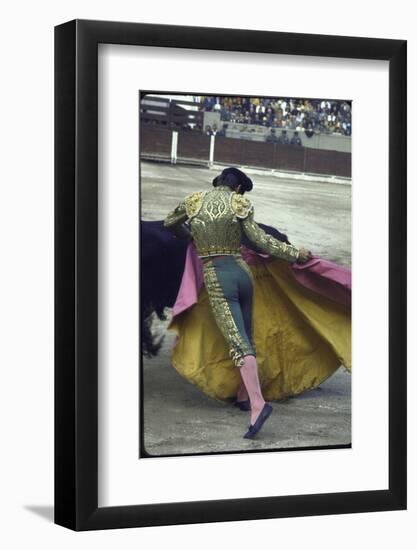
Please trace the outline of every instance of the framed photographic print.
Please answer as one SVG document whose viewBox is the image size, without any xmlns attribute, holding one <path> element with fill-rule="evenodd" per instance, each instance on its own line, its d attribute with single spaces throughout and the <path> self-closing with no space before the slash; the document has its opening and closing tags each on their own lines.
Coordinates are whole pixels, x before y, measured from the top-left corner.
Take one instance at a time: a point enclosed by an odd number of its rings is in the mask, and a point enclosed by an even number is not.
<svg viewBox="0 0 417 550">
<path fill-rule="evenodd" d="M 55 349 L 55 523 L 77 530 L 115 528 L 405 509 L 406 501 L 406 41 L 78 20 L 55 27 L 56 332 Z"/>
</svg>

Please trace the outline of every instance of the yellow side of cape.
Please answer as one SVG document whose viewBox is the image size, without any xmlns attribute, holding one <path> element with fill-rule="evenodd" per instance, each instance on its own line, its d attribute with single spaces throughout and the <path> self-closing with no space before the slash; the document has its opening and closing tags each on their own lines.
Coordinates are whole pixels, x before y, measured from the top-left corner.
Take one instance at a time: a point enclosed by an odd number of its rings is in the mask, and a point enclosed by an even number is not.
<svg viewBox="0 0 417 550">
<path fill-rule="evenodd" d="M 281 259 L 250 266 L 255 279 L 254 290 L 254 312 L 253 323 L 259 373 L 264 395 L 267 400 L 277 400 L 302 393 L 319 385 L 342 365 L 351 370 L 351 318 L 349 309 L 317 294 L 299 284 L 291 274 L 289 264 Z M 235 396 L 239 385 L 239 373 L 229 357 L 225 342 L 215 323 L 206 291 L 203 287 L 195 305 L 173 319 L 169 328 L 177 331 L 178 339 L 173 351 L 172 364 L 181 375 L 211 397 L 223 400 Z"/>
</svg>

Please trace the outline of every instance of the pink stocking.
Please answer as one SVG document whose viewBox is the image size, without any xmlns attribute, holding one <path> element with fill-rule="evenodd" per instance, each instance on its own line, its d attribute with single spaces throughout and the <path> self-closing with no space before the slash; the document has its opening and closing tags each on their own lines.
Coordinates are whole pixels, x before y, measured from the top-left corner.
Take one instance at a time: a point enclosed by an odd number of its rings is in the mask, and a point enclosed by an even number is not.
<svg viewBox="0 0 417 550">
<path fill-rule="evenodd" d="M 244 362 L 240 369 L 241 376 L 248 393 L 251 405 L 251 424 L 254 424 L 265 403 L 259 381 L 258 370 L 256 359 L 253 355 L 246 355 L 244 358 Z"/>
<path fill-rule="evenodd" d="M 240 375 L 240 384 L 237 393 L 237 401 L 239 401 L 239 402 L 248 400 L 249 397 L 243 380 L 242 377 L 241 372 Z"/>
</svg>

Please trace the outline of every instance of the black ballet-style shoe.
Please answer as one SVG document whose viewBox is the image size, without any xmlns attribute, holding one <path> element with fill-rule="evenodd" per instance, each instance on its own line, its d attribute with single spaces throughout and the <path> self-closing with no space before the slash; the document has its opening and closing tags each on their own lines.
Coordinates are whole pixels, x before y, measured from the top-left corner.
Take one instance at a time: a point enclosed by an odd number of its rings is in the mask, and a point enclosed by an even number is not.
<svg viewBox="0 0 417 550">
<path fill-rule="evenodd" d="M 249 411 L 251 410 L 250 401 L 251 400 L 237 401 L 237 399 L 234 403 L 234 406 L 237 407 L 242 411 Z"/>
<path fill-rule="evenodd" d="M 265 422 L 271 414 L 273 410 L 272 406 L 267 403 L 266 402 L 262 410 L 259 414 L 254 424 L 249 426 L 249 429 L 243 437 L 249 439 L 253 439 L 261 429 Z"/>
</svg>

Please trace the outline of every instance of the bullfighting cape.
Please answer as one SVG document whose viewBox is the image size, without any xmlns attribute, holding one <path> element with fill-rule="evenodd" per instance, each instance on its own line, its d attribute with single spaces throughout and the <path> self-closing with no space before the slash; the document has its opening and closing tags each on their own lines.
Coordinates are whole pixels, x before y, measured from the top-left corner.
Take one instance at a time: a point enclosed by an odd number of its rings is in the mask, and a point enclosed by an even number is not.
<svg viewBox="0 0 417 550">
<path fill-rule="evenodd" d="M 242 246 L 241 251 L 252 272 L 254 280 L 254 300 L 253 323 L 259 373 L 265 399 L 277 400 L 296 395 L 318 386 L 342 366 L 351 371 L 351 320 L 350 307 L 351 295 L 350 270 L 328 261 L 315 257 L 304 264 L 293 264 L 258 253 Z M 226 343 L 215 322 L 203 282 L 201 259 L 197 256 L 194 244 L 190 243 L 187 250 L 185 266 L 179 291 L 173 309 L 173 315 L 169 328 L 175 331 L 177 336 L 172 355 L 172 365 L 185 378 L 213 398 L 226 400 L 236 395 L 239 384 L 239 373 L 229 356 Z"/>
</svg>

